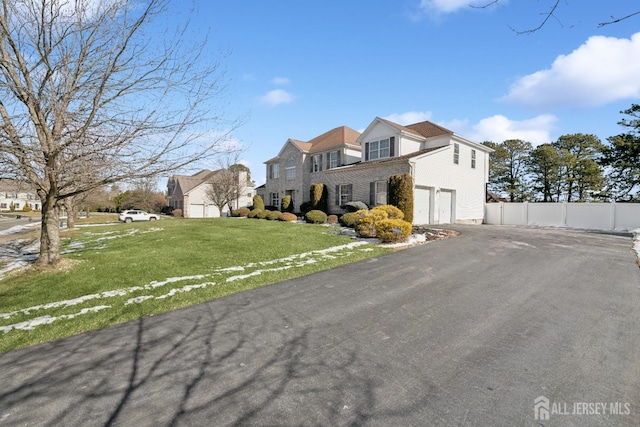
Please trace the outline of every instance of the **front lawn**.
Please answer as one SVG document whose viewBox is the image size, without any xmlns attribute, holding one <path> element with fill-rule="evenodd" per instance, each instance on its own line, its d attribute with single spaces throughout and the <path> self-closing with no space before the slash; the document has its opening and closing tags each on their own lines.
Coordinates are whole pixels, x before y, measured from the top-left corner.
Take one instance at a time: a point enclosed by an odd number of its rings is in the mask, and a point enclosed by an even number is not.
<svg viewBox="0 0 640 427">
<path fill-rule="evenodd" d="M 163 220 L 157 222 L 125 224 L 79 228 L 62 233 L 64 257 L 63 267 L 55 271 L 32 271 L 7 277 L 0 281 L 0 351 L 6 351 L 184 307 L 250 289 L 380 255 L 391 250 L 335 234 L 332 227 L 274 221 L 231 218 Z"/>
</svg>

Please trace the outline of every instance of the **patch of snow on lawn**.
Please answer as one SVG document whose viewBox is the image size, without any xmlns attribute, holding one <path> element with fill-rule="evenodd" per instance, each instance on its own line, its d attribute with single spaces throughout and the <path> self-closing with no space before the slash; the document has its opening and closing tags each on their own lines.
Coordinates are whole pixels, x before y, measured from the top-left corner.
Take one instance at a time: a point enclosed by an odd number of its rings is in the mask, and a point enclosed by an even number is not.
<svg viewBox="0 0 640 427">
<path fill-rule="evenodd" d="M 10 325 L 0 326 L 0 331 L 6 333 L 14 329 L 29 330 L 33 330 L 36 326 L 53 323 L 54 321 L 62 319 L 72 319 L 80 315 L 99 311 L 105 309 L 111 308 L 111 306 L 104 306 L 97 306 L 83 309 L 79 312 L 74 314 L 62 315 L 57 317 L 53 317 L 48 315 Z"/>
</svg>

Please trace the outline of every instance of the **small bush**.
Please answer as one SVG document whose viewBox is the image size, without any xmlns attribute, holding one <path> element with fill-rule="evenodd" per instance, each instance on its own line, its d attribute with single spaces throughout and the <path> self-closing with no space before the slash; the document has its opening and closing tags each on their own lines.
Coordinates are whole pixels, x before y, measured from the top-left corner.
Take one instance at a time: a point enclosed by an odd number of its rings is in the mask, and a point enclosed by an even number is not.
<svg viewBox="0 0 640 427">
<path fill-rule="evenodd" d="M 175 217 L 183 217 L 183 211 L 180 209 L 175 209 L 172 211 L 172 215 Z"/>
<path fill-rule="evenodd" d="M 265 205 L 263 200 L 261 196 L 259 195 L 255 195 L 253 198 L 253 207 L 254 211 L 256 209 L 264 210 L 265 209 Z"/>
<path fill-rule="evenodd" d="M 248 213 L 247 217 L 250 218 L 257 218 L 258 213 L 262 212 L 265 210 L 263 209 L 253 209 Z"/>
<path fill-rule="evenodd" d="M 23 212 L 30 212 L 32 211 L 31 207 L 27 204 L 25 204 L 25 205 L 22 209 Z"/>
<path fill-rule="evenodd" d="M 242 208 L 237 209 L 232 212 L 232 216 L 235 217 L 247 217 L 250 211 L 249 208 L 245 207 L 240 207 Z"/>
<path fill-rule="evenodd" d="M 354 228 L 358 236 L 368 238 L 377 236 L 375 226 L 376 222 L 387 218 L 387 214 L 385 210 L 379 209 L 375 209 L 371 210 L 361 210 L 356 212 L 356 222 Z"/>
<path fill-rule="evenodd" d="M 313 210 L 313 208 L 311 202 L 303 202 L 300 206 L 300 210 L 303 215 L 312 210 Z"/>
<path fill-rule="evenodd" d="M 258 219 L 266 219 L 269 214 L 269 212 L 273 212 L 265 209 L 258 211 L 255 217 Z"/>
<path fill-rule="evenodd" d="M 404 213 L 398 208 L 392 205 L 381 205 L 373 208 L 374 209 L 378 210 L 383 210 L 387 213 L 387 217 L 390 219 L 400 219 L 400 220 L 404 219 Z"/>
<path fill-rule="evenodd" d="M 354 228 L 356 221 L 356 214 L 355 212 L 351 212 L 345 214 L 340 217 L 340 222 L 343 226 L 351 228 Z"/>
<path fill-rule="evenodd" d="M 370 208 L 364 202 L 360 201 L 351 201 L 342 206 L 342 209 L 345 209 L 347 212 L 352 213 L 356 212 L 360 210 L 367 210 Z"/>
<path fill-rule="evenodd" d="M 269 220 L 278 220 L 279 218 L 282 214 L 282 212 L 278 211 L 267 211 L 266 219 Z"/>
<path fill-rule="evenodd" d="M 281 221 L 297 221 L 297 216 L 292 213 L 286 212 L 285 212 L 281 214 L 278 219 Z"/>
<path fill-rule="evenodd" d="M 314 224 L 322 224 L 326 223 L 327 219 L 327 215 L 323 211 L 317 210 L 312 210 L 308 212 L 307 212 L 305 216 L 305 218 L 306 222 Z"/>
<path fill-rule="evenodd" d="M 375 226 L 377 236 L 383 243 L 392 243 L 404 241 L 411 235 L 412 229 L 412 224 L 406 221 L 399 219 L 384 219 L 376 221 Z"/>
<path fill-rule="evenodd" d="M 327 223 L 332 224 L 336 224 L 338 222 L 338 218 L 337 215 L 329 215 L 327 218 Z"/>
</svg>

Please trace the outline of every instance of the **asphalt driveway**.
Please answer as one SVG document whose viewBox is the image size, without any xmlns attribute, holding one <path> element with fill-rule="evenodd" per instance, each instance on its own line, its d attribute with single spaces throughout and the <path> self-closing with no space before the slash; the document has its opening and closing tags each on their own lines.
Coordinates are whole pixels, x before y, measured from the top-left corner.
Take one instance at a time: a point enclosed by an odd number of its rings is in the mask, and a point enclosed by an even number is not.
<svg viewBox="0 0 640 427">
<path fill-rule="evenodd" d="M 460 236 L 306 277 L 296 279 L 175 312 L 0 355 L 0 425 L 131 426 L 188 425 L 242 425 L 507 426 L 526 425 L 637 426 L 640 419 L 640 275 L 629 237 L 584 232 L 487 226 L 454 226 Z M 534 403 L 538 397 L 538 415 L 549 413 L 549 420 L 535 420 Z"/>
</svg>

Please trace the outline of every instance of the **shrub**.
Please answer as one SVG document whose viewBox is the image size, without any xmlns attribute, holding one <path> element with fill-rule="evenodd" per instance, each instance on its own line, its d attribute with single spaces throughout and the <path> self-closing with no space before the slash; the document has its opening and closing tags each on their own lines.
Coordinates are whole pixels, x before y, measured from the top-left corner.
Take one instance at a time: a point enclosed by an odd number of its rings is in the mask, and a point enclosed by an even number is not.
<svg viewBox="0 0 640 427">
<path fill-rule="evenodd" d="M 182 217 L 183 215 L 183 211 L 180 209 L 175 209 L 172 211 L 172 215 L 175 217 Z"/>
<path fill-rule="evenodd" d="M 363 202 L 361 201 L 351 201 L 342 206 L 342 209 L 344 209 L 351 213 L 356 212 L 359 210 L 366 210 L 370 208 Z"/>
<path fill-rule="evenodd" d="M 387 214 L 385 210 L 379 209 L 374 209 L 372 210 L 360 210 L 355 213 L 356 217 L 356 222 L 354 228 L 358 236 L 363 237 L 376 237 L 375 223 L 380 220 L 387 219 Z"/>
<path fill-rule="evenodd" d="M 343 226 L 351 228 L 354 228 L 356 221 L 356 214 L 355 212 L 351 212 L 345 214 L 340 217 L 340 222 Z"/>
<path fill-rule="evenodd" d="M 336 224 L 338 222 L 338 218 L 337 215 L 329 215 L 327 218 L 327 223 L 332 224 Z"/>
<path fill-rule="evenodd" d="M 286 194 L 282 199 L 281 204 L 281 208 L 282 212 L 293 212 L 293 206 L 291 198 L 291 195 Z"/>
<path fill-rule="evenodd" d="M 413 180 L 410 174 L 405 174 L 403 175 L 392 175 L 389 179 L 389 204 L 396 206 L 404 213 L 404 220 L 411 223 L 413 222 L 414 199 L 413 196 Z"/>
<path fill-rule="evenodd" d="M 278 219 L 281 221 L 297 221 L 297 216 L 292 213 L 286 212 L 285 212 L 281 214 Z"/>
<path fill-rule="evenodd" d="M 235 217 L 247 217 L 250 211 L 249 208 L 245 207 L 240 207 L 242 208 L 237 209 L 232 212 L 232 216 Z"/>
<path fill-rule="evenodd" d="M 373 209 L 378 210 L 382 210 L 386 212 L 389 219 L 400 219 L 400 220 L 404 219 L 404 213 L 398 208 L 392 205 L 381 205 L 373 208 Z"/>
<path fill-rule="evenodd" d="M 311 204 L 311 202 L 303 202 L 300 206 L 300 210 L 303 215 L 312 210 L 313 210 L 313 208 Z"/>
<path fill-rule="evenodd" d="M 324 184 L 320 183 L 312 183 L 310 187 L 310 204 L 311 210 L 319 210 L 323 211 L 323 212 L 327 210 L 328 193 L 328 189 Z"/>
<path fill-rule="evenodd" d="M 282 214 L 282 212 L 278 211 L 267 211 L 266 219 L 269 220 L 278 220 L 279 218 Z"/>
<path fill-rule="evenodd" d="M 265 205 L 263 200 L 261 196 L 259 195 L 255 195 L 253 198 L 253 207 L 254 211 L 256 209 L 264 210 L 265 209 Z"/>
<path fill-rule="evenodd" d="M 280 211 L 280 208 L 278 206 L 268 205 L 264 207 L 265 210 L 272 211 Z"/>
<path fill-rule="evenodd" d="M 266 219 L 270 211 L 265 209 L 261 210 L 258 210 L 255 217 L 259 219 Z"/>
<path fill-rule="evenodd" d="M 308 212 L 307 212 L 305 216 L 305 218 L 306 222 L 314 224 L 324 224 L 327 220 L 327 215 L 323 211 L 317 210 L 312 210 Z"/>
<path fill-rule="evenodd" d="M 254 209 L 250 210 L 247 216 L 249 218 L 256 218 L 258 214 L 259 213 L 265 210 L 263 209 Z"/>
<path fill-rule="evenodd" d="M 22 209 L 23 212 L 30 212 L 32 211 L 31 207 L 27 204 L 25 204 L 25 205 Z"/>
<path fill-rule="evenodd" d="M 412 224 L 406 221 L 399 219 L 384 219 L 376 221 L 375 226 L 377 236 L 383 243 L 393 243 L 405 240 L 411 235 L 412 229 Z"/>
</svg>

